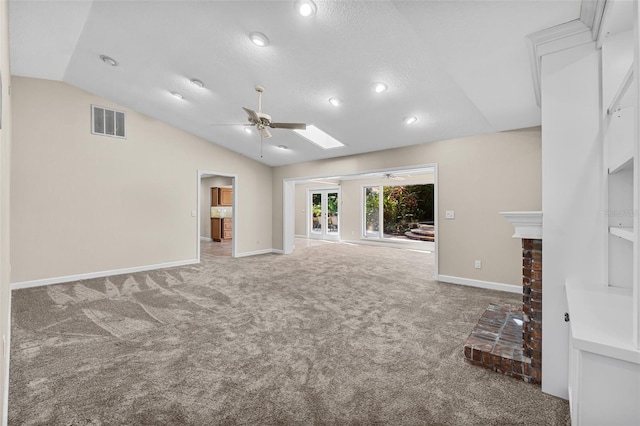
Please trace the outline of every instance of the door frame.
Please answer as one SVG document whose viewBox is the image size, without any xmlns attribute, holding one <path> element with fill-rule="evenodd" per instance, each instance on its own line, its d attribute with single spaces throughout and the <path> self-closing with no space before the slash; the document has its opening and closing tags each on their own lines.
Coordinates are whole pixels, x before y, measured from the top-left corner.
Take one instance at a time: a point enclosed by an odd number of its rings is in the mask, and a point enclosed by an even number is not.
<svg viewBox="0 0 640 426">
<path fill-rule="evenodd" d="M 341 186 L 336 186 L 334 187 L 312 188 L 308 188 L 306 198 L 307 199 L 306 206 L 308 210 L 306 225 L 306 233 L 308 238 L 318 239 L 328 241 L 340 241 L 341 223 Z M 312 223 L 313 213 L 311 206 L 313 193 L 330 193 L 338 192 L 338 235 L 334 237 L 327 234 L 327 227 L 328 221 L 324 222 L 322 237 L 311 237 L 311 228 L 310 224 Z"/>
<path fill-rule="evenodd" d="M 197 221 L 196 232 L 196 250 L 198 263 L 200 260 L 200 244 L 201 222 L 201 203 L 205 200 L 201 200 L 201 183 L 203 175 L 211 175 L 215 176 L 228 177 L 232 179 L 233 202 L 232 217 L 233 228 L 232 229 L 232 250 L 231 257 L 233 258 L 237 257 L 237 235 L 238 223 L 237 219 L 238 215 L 238 175 L 236 174 L 198 169 L 197 174 L 196 221 Z"/>
</svg>

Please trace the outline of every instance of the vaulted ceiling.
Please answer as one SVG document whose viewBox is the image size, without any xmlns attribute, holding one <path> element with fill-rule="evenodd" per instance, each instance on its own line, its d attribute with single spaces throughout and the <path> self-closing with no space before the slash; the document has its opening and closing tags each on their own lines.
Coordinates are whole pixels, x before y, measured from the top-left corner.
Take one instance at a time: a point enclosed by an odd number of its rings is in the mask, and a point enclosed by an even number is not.
<svg viewBox="0 0 640 426">
<path fill-rule="evenodd" d="M 14 75 L 63 81 L 165 122 L 244 155 L 272 166 L 540 125 L 540 111 L 535 99 L 526 35 L 579 18 L 580 0 L 438 1 L 316 1 L 316 14 L 303 18 L 291 1 L 57 1 L 11 0 L 10 5 L 11 62 Z M 264 157 L 260 157 L 260 133 L 246 133 L 243 126 L 212 126 L 248 122 L 242 106 L 258 110 L 257 83 L 266 87 L 261 106 L 277 122 L 302 122 L 314 125 L 344 143 L 345 147 L 323 150 L 290 130 L 272 129 L 273 137 L 264 141 Z M 248 37 L 253 31 L 265 34 L 271 42 L 265 48 L 254 45 Z M 101 54 L 115 59 L 119 66 L 110 66 L 100 59 Z M 377 94 L 372 87 L 382 81 L 389 89 Z M 328 102 L 332 96 L 344 101 L 337 108 Z M 202 89 L 189 82 L 195 78 L 205 83 Z M 418 121 L 408 126 L 403 120 L 415 116 Z M 176 98 L 171 92 L 181 93 L 183 99 Z"/>
</svg>

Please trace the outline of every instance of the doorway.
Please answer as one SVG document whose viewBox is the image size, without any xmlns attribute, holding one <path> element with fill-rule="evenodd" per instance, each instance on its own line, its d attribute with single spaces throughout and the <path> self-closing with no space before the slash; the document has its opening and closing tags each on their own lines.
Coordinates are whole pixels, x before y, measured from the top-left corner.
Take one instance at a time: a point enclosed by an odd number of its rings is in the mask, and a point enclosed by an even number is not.
<svg viewBox="0 0 640 426">
<path fill-rule="evenodd" d="M 237 184 L 237 176 L 235 175 L 210 171 L 198 170 L 198 182 L 197 201 L 198 209 L 192 213 L 197 213 L 197 257 L 199 261 L 208 259 L 214 257 L 236 257 L 236 226 Z M 232 197 L 231 205 L 225 204 L 224 211 L 224 215 L 231 226 L 231 233 L 232 237 L 227 239 L 223 242 L 215 242 L 212 238 L 212 228 L 218 215 L 212 205 L 212 191 L 213 187 L 229 189 Z"/>
<path fill-rule="evenodd" d="M 338 240 L 340 235 L 340 188 L 330 188 L 332 189 L 312 190 L 308 191 L 309 218 L 308 227 L 308 238 L 328 240 Z"/>
</svg>

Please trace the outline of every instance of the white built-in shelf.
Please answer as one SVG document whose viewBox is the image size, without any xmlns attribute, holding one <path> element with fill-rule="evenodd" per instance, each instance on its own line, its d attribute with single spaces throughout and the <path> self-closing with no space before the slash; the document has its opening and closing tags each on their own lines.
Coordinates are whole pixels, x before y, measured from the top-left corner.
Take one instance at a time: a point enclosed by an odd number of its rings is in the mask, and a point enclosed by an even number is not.
<svg viewBox="0 0 640 426">
<path fill-rule="evenodd" d="M 625 153 L 616 158 L 612 159 L 609 165 L 609 174 L 614 174 L 624 170 L 627 170 L 633 168 L 633 163 L 634 157 L 632 151 Z"/>
<path fill-rule="evenodd" d="M 609 116 L 613 115 L 618 108 L 622 106 L 627 106 L 623 100 L 628 92 L 634 77 L 634 68 L 633 63 L 627 72 L 624 77 L 621 84 L 618 89 L 614 95 L 612 100 L 608 107 L 607 112 Z"/>
<path fill-rule="evenodd" d="M 615 227 L 613 226 L 609 228 L 609 230 L 610 234 L 621 238 L 629 241 L 634 242 L 635 240 L 634 232 L 633 231 L 633 227 Z"/>
<path fill-rule="evenodd" d="M 566 282 L 567 299 L 570 319 L 572 344 L 574 348 L 608 357 L 633 363 L 640 364 L 640 350 L 634 346 L 632 332 L 632 290 L 628 288 L 601 286 L 586 287 L 583 283 L 576 283 Z"/>
</svg>

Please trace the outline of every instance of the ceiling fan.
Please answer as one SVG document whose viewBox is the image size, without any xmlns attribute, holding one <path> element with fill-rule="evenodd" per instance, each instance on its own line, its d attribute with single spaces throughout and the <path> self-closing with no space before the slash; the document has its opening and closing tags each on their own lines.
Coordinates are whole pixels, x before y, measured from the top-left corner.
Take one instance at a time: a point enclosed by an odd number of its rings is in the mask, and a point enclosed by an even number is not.
<svg viewBox="0 0 640 426">
<path fill-rule="evenodd" d="M 255 88 L 259 95 L 258 108 L 257 112 L 249 108 L 243 107 L 241 108 L 248 114 L 248 120 L 251 126 L 255 126 L 263 138 L 269 138 L 272 136 L 268 128 L 280 129 L 299 130 L 306 130 L 306 123 L 286 123 L 272 122 L 271 116 L 262 112 L 262 95 L 266 89 L 261 85 L 256 85 Z"/>
<path fill-rule="evenodd" d="M 406 177 L 389 173 L 385 173 L 384 176 L 387 179 L 397 181 L 403 181 L 407 178 Z M 408 177 L 411 175 L 405 175 Z"/>
</svg>

